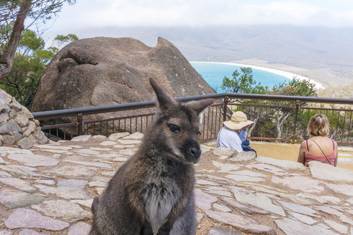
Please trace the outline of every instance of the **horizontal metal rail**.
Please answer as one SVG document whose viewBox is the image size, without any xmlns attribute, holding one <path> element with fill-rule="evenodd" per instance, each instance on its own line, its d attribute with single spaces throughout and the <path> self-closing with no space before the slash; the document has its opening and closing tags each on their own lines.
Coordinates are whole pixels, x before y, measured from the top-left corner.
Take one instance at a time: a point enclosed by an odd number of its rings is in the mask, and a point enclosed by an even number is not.
<svg viewBox="0 0 353 235">
<path fill-rule="evenodd" d="M 74 116 L 80 113 L 84 115 L 90 114 L 105 113 L 109 112 L 129 110 L 145 108 L 153 107 L 156 103 L 153 101 L 144 101 L 142 102 L 134 102 L 123 104 L 102 105 L 98 106 L 91 106 L 75 108 L 56 110 L 34 112 L 33 114 L 34 118 L 39 119 L 49 119 L 49 118 Z M 294 96 L 274 95 L 250 94 L 234 94 L 225 93 L 221 94 L 214 94 L 198 96 L 178 97 L 177 100 L 184 102 L 195 100 L 207 99 L 208 98 L 223 99 L 227 97 L 234 99 L 243 99 L 266 100 L 289 101 L 294 101 L 313 102 L 317 103 L 340 104 L 353 104 L 353 99 L 339 99 L 335 98 L 313 97 Z"/>
<path fill-rule="evenodd" d="M 106 105 L 94 106 L 89 106 L 85 107 L 75 108 L 56 110 L 45 111 L 33 112 L 34 118 L 39 119 L 53 118 L 57 117 L 68 116 L 74 116 L 79 113 L 82 114 L 91 114 L 104 113 L 118 111 L 132 110 L 135 109 L 147 108 L 155 106 L 155 101 L 144 101 L 142 102 L 134 102 L 123 104 Z M 176 98 L 179 102 L 184 102 L 196 100 L 201 100 L 207 98 L 211 98 L 220 99 L 224 98 L 224 94 L 212 94 L 210 95 L 198 96 L 180 97 Z"/>
</svg>

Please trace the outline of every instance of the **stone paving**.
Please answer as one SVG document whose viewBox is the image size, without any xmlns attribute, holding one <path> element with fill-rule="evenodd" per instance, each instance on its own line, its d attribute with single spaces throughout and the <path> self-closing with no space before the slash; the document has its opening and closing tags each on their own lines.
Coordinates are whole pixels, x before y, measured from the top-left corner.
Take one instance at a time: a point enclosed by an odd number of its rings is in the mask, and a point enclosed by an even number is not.
<svg viewBox="0 0 353 235">
<path fill-rule="evenodd" d="M 296 162 L 260 157 L 253 159 L 250 155 L 239 158 L 230 158 L 232 152 L 214 148 L 210 145 L 202 145 L 203 154 L 200 163 L 196 165 L 197 181 L 195 192 L 197 206 L 198 234 L 207 235 L 270 234 L 308 235 L 343 234 L 353 235 L 353 172 L 314 162 L 308 169 Z M 62 141 L 45 145 L 35 145 L 29 150 L 0 146 L 0 235 L 33 235 L 56 234 L 87 235 L 90 228 L 91 217 L 90 208 L 93 197 L 102 193 L 106 184 L 114 173 L 136 150 L 143 134 L 116 133 L 107 138 L 103 136 L 79 136 L 70 141 Z"/>
</svg>

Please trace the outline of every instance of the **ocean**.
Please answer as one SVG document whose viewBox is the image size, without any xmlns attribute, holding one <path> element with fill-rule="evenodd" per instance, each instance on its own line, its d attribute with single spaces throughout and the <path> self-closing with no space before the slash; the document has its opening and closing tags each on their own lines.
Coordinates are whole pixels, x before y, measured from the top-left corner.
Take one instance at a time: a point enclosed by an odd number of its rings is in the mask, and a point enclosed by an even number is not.
<svg viewBox="0 0 353 235">
<path fill-rule="evenodd" d="M 239 70 L 240 68 L 239 66 L 231 64 L 212 62 L 190 62 L 195 69 L 204 79 L 210 86 L 218 92 L 222 92 L 221 86 L 224 77 L 226 76 L 231 77 L 232 73 L 237 69 Z M 258 82 L 265 86 L 272 87 L 279 84 L 285 82 L 283 81 L 288 81 L 288 78 L 271 72 L 253 68 L 253 78 Z"/>
</svg>

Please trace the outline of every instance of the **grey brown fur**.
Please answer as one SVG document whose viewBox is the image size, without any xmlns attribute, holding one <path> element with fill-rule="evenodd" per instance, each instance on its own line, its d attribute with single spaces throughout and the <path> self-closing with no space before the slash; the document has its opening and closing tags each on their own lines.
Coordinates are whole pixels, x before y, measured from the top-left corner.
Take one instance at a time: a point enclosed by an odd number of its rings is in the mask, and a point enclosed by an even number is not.
<svg viewBox="0 0 353 235">
<path fill-rule="evenodd" d="M 92 207 L 94 219 L 90 235 L 192 235 L 196 233 L 196 223 L 193 190 L 194 184 L 194 170 L 193 163 L 197 162 L 200 156 L 200 147 L 197 141 L 197 135 L 199 131 L 199 125 L 198 114 L 205 108 L 212 103 L 212 100 L 206 100 L 181 104 L 165 94 L 152 78 L 151 84 L 157 96 L 160 111 L 156 121 L 146 133 L 143 142 L 136 154 L 127 161 L 117 172 L 111 180 L 100 198 L 95 198 Z"/>
</svg>

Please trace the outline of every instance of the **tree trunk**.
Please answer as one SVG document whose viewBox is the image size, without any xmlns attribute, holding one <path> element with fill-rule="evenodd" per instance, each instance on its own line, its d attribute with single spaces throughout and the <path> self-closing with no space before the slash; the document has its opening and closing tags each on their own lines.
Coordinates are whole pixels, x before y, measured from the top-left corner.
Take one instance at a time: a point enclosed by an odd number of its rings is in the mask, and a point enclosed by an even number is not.
<svg viewBox="0 0 353 235">
<path fill-rule="evenodd" d="M 4 53 L 0 55 L 0 79 L 2 79 L 9 73 L 10 73 L 13 63 L 14 58 L 16 51 L 17 48 L 21 38 L 21 34 L 24 29 L 24 23 L 25 19 L 31 8 L 31 6 L 32 0 L 22 0 L 20 4 L 20 9 L 18 13 L 17 14 L 13 29 L 11 33 L 10 38 L 3 52 Z"/>
<path fill-rule="evenodd" d="M 260 117 L 260 113 L 258 113 L 257 116 L 253 121 L 254 123 L 253 124 L 249 129 L 248 136 L 251 137 L 252 135 L 252 133 L 255 128 L 258 121 Z"/>
<path fill-rule="evenodd" d="M 290 113 L 284 113 L 278 118 L 276 126 L 277 132 L 277 138 L 278 140 L 282 138 L 282 130 L 284 122 L 285 122 L 290 115 Z"/>
</svg>

